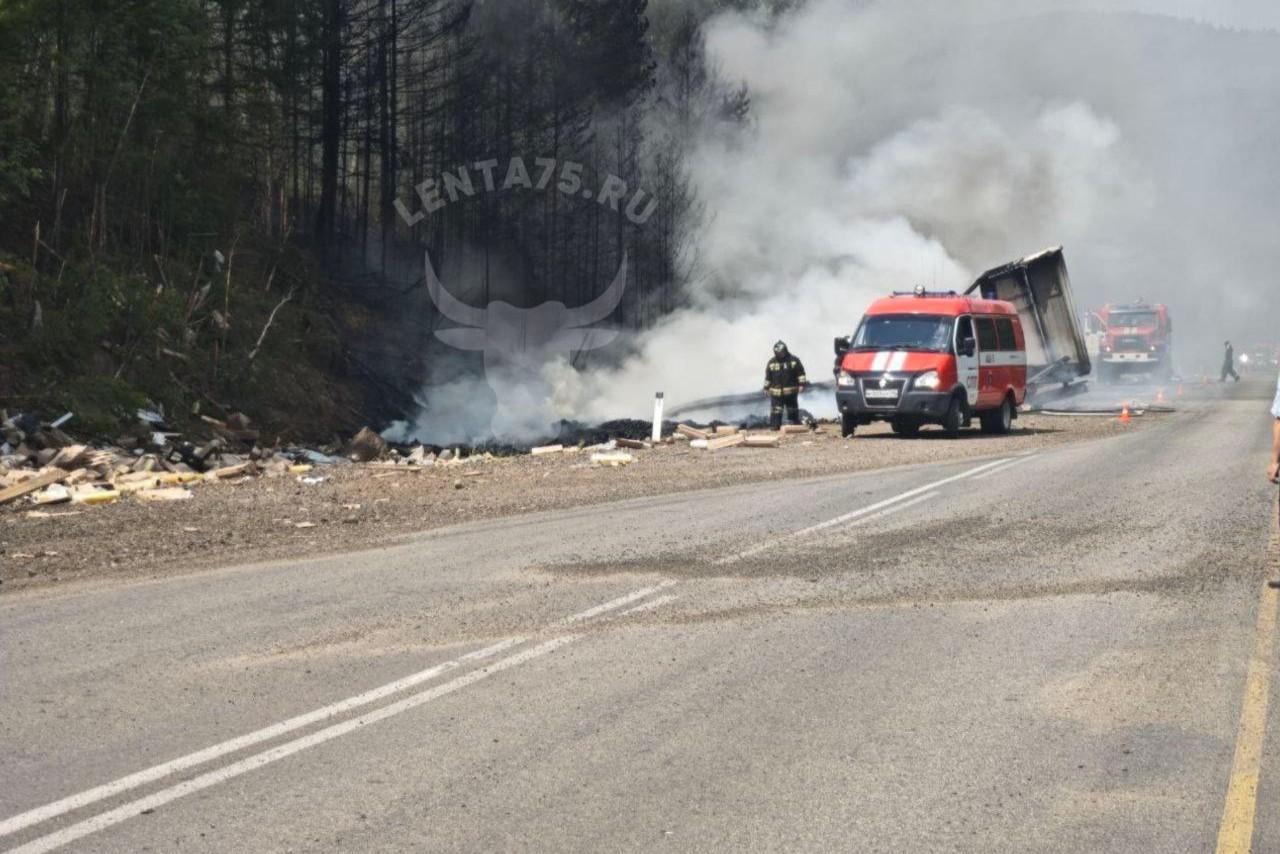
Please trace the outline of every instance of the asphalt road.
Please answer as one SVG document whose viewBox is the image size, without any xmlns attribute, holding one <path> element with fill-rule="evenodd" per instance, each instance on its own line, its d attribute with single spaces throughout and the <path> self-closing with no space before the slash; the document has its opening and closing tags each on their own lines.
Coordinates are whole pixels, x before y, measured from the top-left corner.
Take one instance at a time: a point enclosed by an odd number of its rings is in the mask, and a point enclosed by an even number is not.
<svg viewBox="0 0 1280 854">
<path fill-rule="evenodd" d="M 1280 851 L 1280 758 L 1272 647 L 1275 492 L 1263 482 L 1270 389 L 1257 386 L 1228 400 L 1200 400 L 1140 433 L 1013 457 L 785 482 L 615 504 L 446 529 L 386 551 L 0 597 L 0 849 L 111 851 L 857 850 L 862 851 L 1207 851 L 1241 837 L 1258 851 Z"/>
</svg>

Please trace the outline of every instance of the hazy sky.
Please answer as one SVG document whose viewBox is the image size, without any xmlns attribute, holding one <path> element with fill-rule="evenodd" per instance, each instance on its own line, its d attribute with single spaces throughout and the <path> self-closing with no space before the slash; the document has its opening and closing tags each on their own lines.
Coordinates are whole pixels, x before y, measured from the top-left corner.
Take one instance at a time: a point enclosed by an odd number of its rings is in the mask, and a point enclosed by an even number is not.
<svg viewBox="0 0 1280 854">
<path fill-rule="evenodd" d="M 1275 0 L 1055 0 L 1054 5 L 1064 8 L 1135 11 L 1168 15 L 1206 22 L 1221 26 L 1248 29 L 1271 29 L 1280 30 L 1280 3 Z"/>
</svg>

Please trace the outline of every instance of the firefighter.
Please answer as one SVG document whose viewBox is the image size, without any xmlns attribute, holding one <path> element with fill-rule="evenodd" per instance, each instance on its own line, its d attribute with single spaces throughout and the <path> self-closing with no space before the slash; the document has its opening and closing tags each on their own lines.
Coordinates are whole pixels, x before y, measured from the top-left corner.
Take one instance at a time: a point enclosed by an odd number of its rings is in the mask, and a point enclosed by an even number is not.
<svg viewBox="0 0 1280 854">
<path fill-rule="evenodd" d="M 1235 359 L 1234 348 L 1230 341 L 1225 341 L 1225 350 L 1224 361 L 1220 378 L 1220 382 L 1225 383 L 1229 375 L 1238 383 L 1241 379 L 1235 368 Z"/>
<path fill-rule="evenodd" d="M 778 430 L 782 427 L 783 413 L 785 408 L 788 421 L 793 424 L 800 424 L 798 396 L 808 383 L 804 368 L 800 360 L 791 354 L 784 342 L 778 341 L 773 348 L 773 357 L 767 364 L 765 379 L 765 393 L 770 397 L 770 422 L 772 430 Z"/>
</svg>

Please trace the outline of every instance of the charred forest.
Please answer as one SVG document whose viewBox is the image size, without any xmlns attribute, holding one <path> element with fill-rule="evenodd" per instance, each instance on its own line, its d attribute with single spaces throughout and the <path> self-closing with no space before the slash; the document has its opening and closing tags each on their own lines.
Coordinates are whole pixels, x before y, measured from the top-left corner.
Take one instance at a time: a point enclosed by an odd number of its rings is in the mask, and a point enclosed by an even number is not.
<svg viewBox="0 0 1280 854">
<path fill-rule="evenodd" d="M 161 407 L 172 421 L 242 411 L 284 436 L 318 439 L 409 416 L 436 379 L 469 369 L 465 361 L 430 345 L 442 318 L 424 288 L 424 253 L 454 296 L 478 307 L 498 299 L 522 307 L 553 301 L 576 307 L 600 295 L 625 260 L 626 292 L 608 321 L 618 329 L 642 330 L 679 306 L 698 265 L 694 242 L 700 204 L 686 176 L 687 139 L 713 125 L 733 134 L 751 123 L 747 88 L 720 80 L 705 58 L 699 23 L 728 3 L 654 5 L 643 0 L 129 0 L 12 0 L 0 6 L 0 406 L 9 411 L 74 412 L 78 429 L 107 433 L 139 407 Z"/>
</svg>

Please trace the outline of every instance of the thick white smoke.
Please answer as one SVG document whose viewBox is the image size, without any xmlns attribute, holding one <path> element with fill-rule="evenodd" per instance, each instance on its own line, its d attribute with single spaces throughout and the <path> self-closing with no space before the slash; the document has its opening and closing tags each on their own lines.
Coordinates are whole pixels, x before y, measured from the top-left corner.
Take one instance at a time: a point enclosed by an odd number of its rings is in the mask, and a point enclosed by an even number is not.
<svg viewBox="0 0 1280 854">
<path fill-rule="evenodd" d="M 807 0 L 779 18 L 760 12 L 726 12 L 710 19 L 704 29 L 711 64 L 725 81 L 749 84 L 752 126 L 734 135 L 718 127 L 690 141 L 687 165 L 703 214 L 688 226 L 697 248 L 689 305 L 638 338 L 619 363 L 578 374 L 563 363 L 545 366 L 548 390 L 521 413 L 534 421 L 647 416 L 653 391 L 665 391 L 669 404 L 749 390 L 760 383 L 772 342 L 782 337 L 806 361 L 812 380 L 829 378 L 832 337 L 850 333 L 868 302 L 882 294 L 923 284 L 941 289 L 966 286 L 980 270 L 1051 245 L 1064 244 L 1080 308 L 1142 297 L 1171 305 L 1179 363 L 1190 374 L 1215 365 L 1223 338 L 1249 343 L 1275 339 L 1274 229 L 1280 174 L 1274 158 L 1280 78 L 1280 33 L 1240 32 L 1158 14 L 1110 13 L 1112 8 L 1207 17 L 1221 23 L 1273 22 L 1274 4 L 1248 0 L 1226 5 L 1199 0 L 827 0 Z"/>
<path fill-rule="evenodd" d="M 699 142 L 689 166 L 708 213 L 698 244 L 705 275 L 695 285 L 690 308 L 671 317 L 642 339 L 638 351 L 614 370 L 596 371 L 581 384 L 582 404 L 596 417 L 643 413 L 648 397 L 659 388 L 676 402 L 745 390 L 760 380 L 773 341 L 782 337 L 807 363 L 812 380 L 829 379 L 832 337 L 850 333 L 871 299 L 920 284 L 939 289 L 962 288 L 983 268 L 1082 234 L 1100 208 L 1133 190 L 1120 163 L 1118 126 L 1083 103 L 1012 97 L 996 111 L 935 90 L 930 52 L 941 33 L 973 25 L 949 12 L 934 18 L 936 33 L 921 32 L 918 22 L 930 21 L 923 4 L 870 5 L 838 0 L 820 0 L 775 23 L 738 13 L 717 17 L 707 27 L 709 53 L 726 77 L 749 83 L 756 124 L 747 138 L 727 140 L 719 133 Z"/>
</svg>

